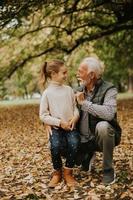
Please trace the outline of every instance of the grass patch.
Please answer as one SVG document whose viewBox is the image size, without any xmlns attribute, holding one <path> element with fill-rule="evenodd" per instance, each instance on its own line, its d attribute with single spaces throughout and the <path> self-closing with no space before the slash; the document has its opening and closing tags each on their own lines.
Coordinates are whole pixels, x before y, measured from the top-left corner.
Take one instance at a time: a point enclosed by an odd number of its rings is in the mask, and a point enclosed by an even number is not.
<svg viewBox="0 0 133 200">
<path fill-rule="evenodd" d="M 133 98 L 133 93 L 127 93 L 129 92 L 125 93 L 119 93 L 117 97 L 118 101 L 120 98 L 120 100 L 123 99 L 128 99 Z"/>
<path fill-rule="evenodd" d="M 29 105 L 35 104 L 39 104 L 40 100 L 41 99 L 18 99 L 20 100 L 16 99 L 14 100 L 8 100 L 0 101 L 0 106 L 9 106 L 22 105 L 31 104 Z"/>
</svg>

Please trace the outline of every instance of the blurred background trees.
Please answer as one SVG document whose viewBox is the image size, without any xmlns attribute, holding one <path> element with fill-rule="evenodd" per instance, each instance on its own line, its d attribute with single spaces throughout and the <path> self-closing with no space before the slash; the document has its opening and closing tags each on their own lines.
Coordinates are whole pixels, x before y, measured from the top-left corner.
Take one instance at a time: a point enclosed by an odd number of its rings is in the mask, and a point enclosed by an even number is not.
<svg viewBox="0 0 133 200">
<path fill-rule="evenodd" d="M 69 84 L 72 85 L 75 80 L 75 72 L 79 63 L 85 56 L 96 55 L 104 62 L 105 70 L 105 79 L 114 82 L 120 91 L 133 91 L 133 68 L 132 64 L 133 56 L 133 11 L 133 0 L 113 0 L 109 1 L 103 0 L 59 0 L 39 0 L 41 1 L 33 0 L 9 0 L 11 1 L 5 0 L 0 3 L 0 75 L 0 99 L 6 98 L 10 95 L 16 96 L 31 97 L 34 92 L 39 92 L 38 83 L 39 72 L 41 66 L 44 61 L 52 58 L 59 58 L 64 60 L 69 69 Z"/>
</svg>

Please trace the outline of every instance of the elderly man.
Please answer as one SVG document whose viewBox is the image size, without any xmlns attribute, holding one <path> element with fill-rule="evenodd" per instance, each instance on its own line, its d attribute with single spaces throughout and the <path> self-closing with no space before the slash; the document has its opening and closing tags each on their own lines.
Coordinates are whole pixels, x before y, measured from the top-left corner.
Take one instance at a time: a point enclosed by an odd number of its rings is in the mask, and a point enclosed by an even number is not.
<svg viewBox="0 0 133 200">
<path fill-rule="evenodd" d="M 90 169 L 91 161 L 95 151 L 103 151 L 103 184 L 107 185 L 111 184 L 115 182 L 115 174 L 113 164 L 113 151 L 114 147 L 120 143 L 121 133 L 121 129 L 117 122 L 116 115 L 116 108 L 117 106 L 116 101 L 117 91 L 113 84 L 106 82 L 102 79 L 102 72 L 103 72 L 100 61 L 94 57 L 86 57 L 81 63 L 78 69 L 77 78 L 83 83 L 78 89 L 76 96 L 77 101 L 80 107 L 80 116 L 79 127 L 81 138 L 81 146 L 80 151 L 82 159 L 82 168 L 86 171 Z"/>
</svg>

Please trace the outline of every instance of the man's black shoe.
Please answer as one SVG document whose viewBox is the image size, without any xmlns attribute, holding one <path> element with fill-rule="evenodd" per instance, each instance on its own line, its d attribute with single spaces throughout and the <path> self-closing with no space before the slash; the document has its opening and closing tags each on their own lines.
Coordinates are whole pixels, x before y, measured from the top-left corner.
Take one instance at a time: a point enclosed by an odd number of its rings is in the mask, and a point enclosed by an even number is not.
<svg viewBox="0 0 133 200">
<path fill-rule="evenodd" d="M 112 167 L 111 169 L 105 170 L 104 169 L 103 176 L 103 181 L 102 181 L 104 185 L 109 185 L 115 183 L 115 179 L 116 175 L 115 176 L 114 170 Z"/>
<path fill-rule="evenodd" d="M 93 152 L 91 152 L 85 155 L 83 161 L 82 159 L 81 170 L 84 171 L 89 171 L 90 172 L 92 168 L 92 165 L 94 161 L 95 157 L 95 153 Z"/>
</svg>

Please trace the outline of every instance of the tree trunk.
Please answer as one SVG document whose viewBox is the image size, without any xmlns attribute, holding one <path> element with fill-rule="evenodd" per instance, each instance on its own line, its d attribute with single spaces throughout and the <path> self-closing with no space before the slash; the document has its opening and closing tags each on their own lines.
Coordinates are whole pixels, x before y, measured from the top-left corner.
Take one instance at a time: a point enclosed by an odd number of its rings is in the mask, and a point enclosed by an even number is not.
<svg viewBox="0 0 133 200">
<path fill-rule="evenodd" d="M 128 92 L 131 92 L 132 94 L 133 90 L 133 70 L 130 69 L 129 71 L 128 80 Z"/>
<path fill-rule="evenodd" d="M 28 99 L 28 91 L 26 86 L 24 86 L 25 94 L 26 99 Z"/>
</svg>

